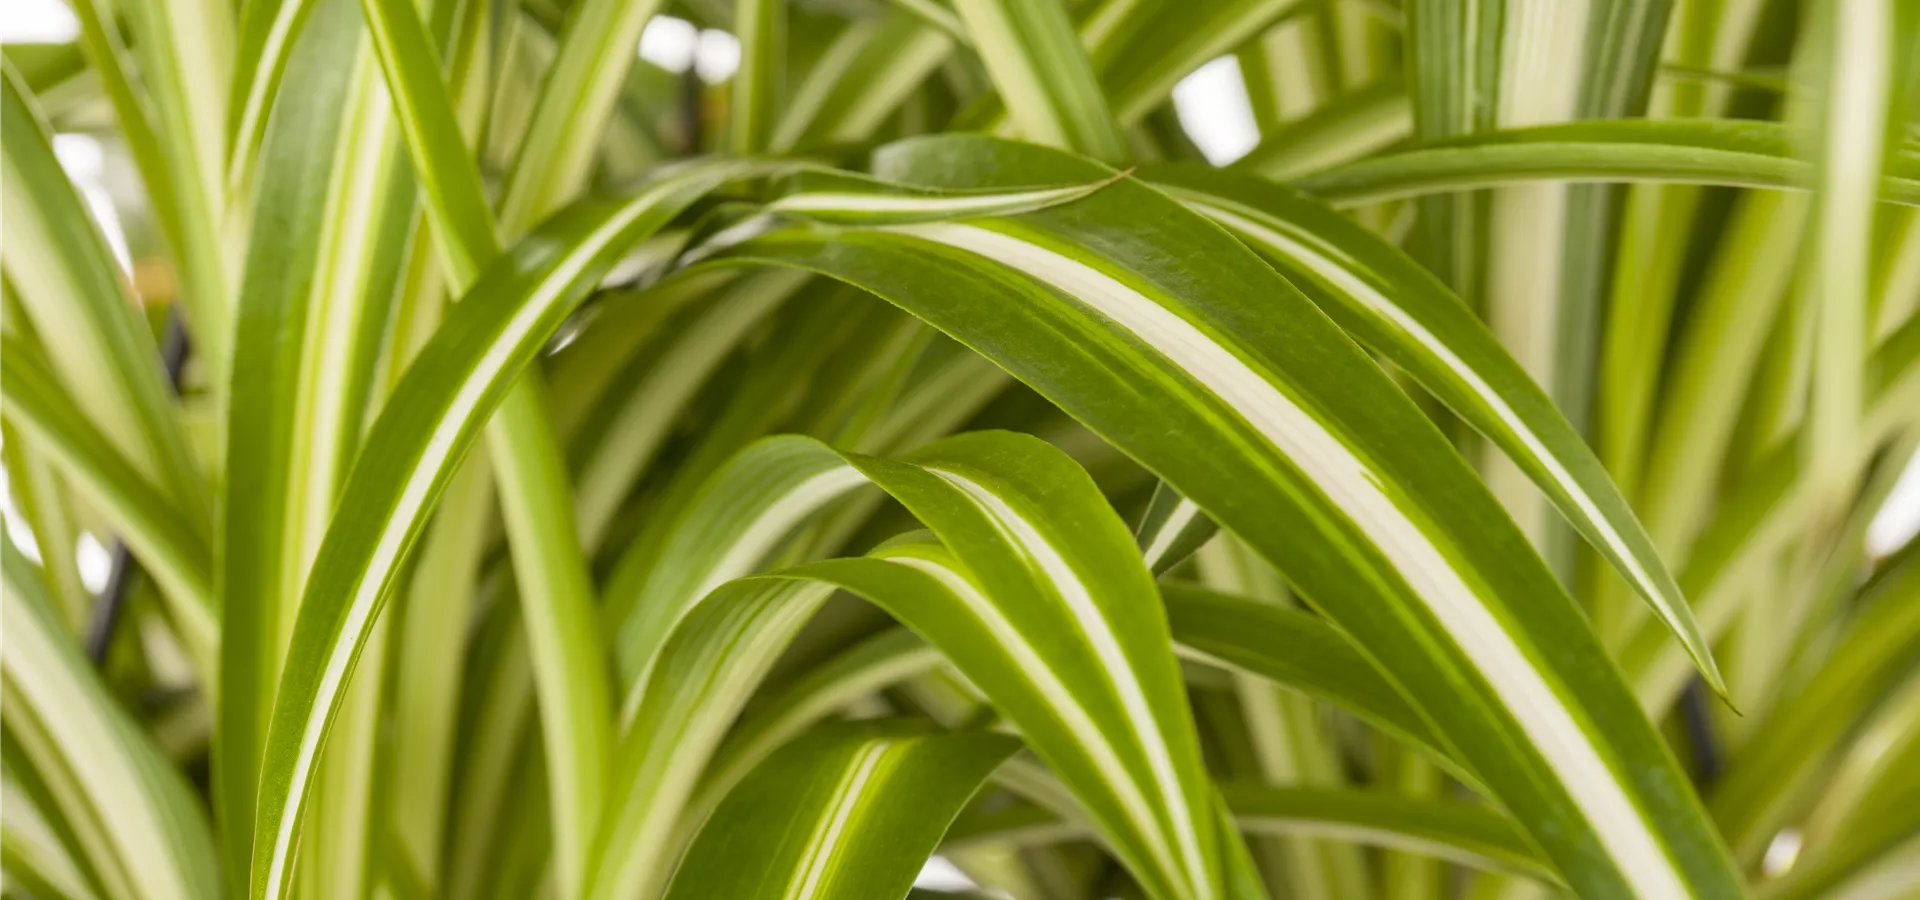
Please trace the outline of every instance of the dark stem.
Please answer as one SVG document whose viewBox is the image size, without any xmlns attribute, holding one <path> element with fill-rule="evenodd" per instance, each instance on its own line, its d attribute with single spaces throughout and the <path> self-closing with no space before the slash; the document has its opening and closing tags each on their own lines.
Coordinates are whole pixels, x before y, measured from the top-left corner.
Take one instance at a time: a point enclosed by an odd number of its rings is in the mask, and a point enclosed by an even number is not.
<svg viewBox="0 0 1920 900">
<path fill-rule="evenodd" d="M 1724 759 L 1710 720 L 1709 697 L 1703 682 L 1696 677 L 1686 687 L 1682 697 L 1681 712 L 1683 726 L 1692 749 L 1700 786 L 1704 787 L 1715 782 L 1724 768 Z"/>
<path fill-rule="evenodd" d="M 704 141 L 703 97 L 704 86 L 695 66 L 690 64 L 683 75 L 681 86 L 682 91 L 681 106 L 685 154 L 689 156 L 699 155 Z"/>
<path fill-rule="evenodd" d="M 97 666 L 103 663 L 116 633 L 139 570 L 123 541 L 116 539 L 110 543 L 110 568 L 108 580 L 95 605 L 86 634 L 85 649 L 89 659 Z M 163 366 L 173 393 L 178 397 L 183 367 L 188 354 L 188 340 L 178 300 L 169 312 L 167 327 L 161 349 Z"/>
</svg>

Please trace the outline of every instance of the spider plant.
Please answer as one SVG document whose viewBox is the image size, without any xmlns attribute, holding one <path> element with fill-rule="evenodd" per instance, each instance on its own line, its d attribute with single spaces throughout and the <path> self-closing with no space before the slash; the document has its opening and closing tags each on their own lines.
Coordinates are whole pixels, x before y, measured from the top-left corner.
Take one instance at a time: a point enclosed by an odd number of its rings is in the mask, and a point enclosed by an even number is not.
<svg viewBox="0 0 1920 900">
<path fill-rule="evenodd" d="M 986 895 L 1024 898 L 1895 897 L 1920 880 L 1920 549 L 1869 545 L 1868 528 L 1920 439 L 1920 3 L 1879 0 L 72 0 L 73 43 L 7 46 L 1 112 L 4 463 L 17 517 L 5 541 L 0 892 L 33 898 L 904 898 L 935 856 Z M 1228 166 L 1203 159 L 1171 97 L 1203 65 L 1239 70 L 1260 142 Z M 635 56 L 649 23 L 738 42 L 737 71 L 673 72 Z M 53 149 L 70 132 L 106 146 L 126 262 Z M 113 547 L 111 579 L 95 596 L 74 549 L 94 536 Z"/>
</svg>

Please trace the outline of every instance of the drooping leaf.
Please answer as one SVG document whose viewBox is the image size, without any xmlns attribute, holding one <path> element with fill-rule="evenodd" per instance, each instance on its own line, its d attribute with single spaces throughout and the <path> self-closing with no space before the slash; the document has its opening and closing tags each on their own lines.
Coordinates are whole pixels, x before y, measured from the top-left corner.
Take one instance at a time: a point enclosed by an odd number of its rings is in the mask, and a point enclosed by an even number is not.
<svg viewBox="0 0 1920 900">
<path fill-rule="evenodd" d="M 982 434 L 936 443 L 907 463 L 841 456 L 814 442 L 784 437 L 754 447 L 736 463 L 779 475 L 782 487 L 736 498 L 712 495 L 691 514 L 728 530 L 701 542 L 739 567 L 765 553 L 765 540 L 791 528 L 791 510 L 812 511 L 820 500 L 794 487 L 874 480 L 954 545 L 962 566 L 937 546 L 899 542 L 876 551 L 880 559 L 828 561 L 790 570 L 779 577 L 821 581 L 862 594 L 913 627 L 965 672 L 1014 721 L 1089 807 L 1103 835 L 1159 897 L 1217 896 L 1210 805 L 1178 686 L 1178 677 L 1153 586 L 1124 529 L 1076 466 L 1037 442 L 1003 434 Z M 685 613 L 636 616 L 658 623 L 642 632 L 665 650 L 640 652 L 642 678 L 630 696 L 629 744 L 644 749 L 638 758 L 623 751 L 617 804 L 606 820 L 595 894 L 625 896 L 650 884 L 648 860 L 658 849 L 674 811 L 693 787 L 670 774 L 709 741 L 741 701 L 719 702 L 709 681 L 678 688 L 689 676 L 680 655 L 722 636 L 701 637 L 729 605 L 798 604 L 798 614 L 765 606 L 767 622 L 746 633 L 788 636 L 823 594 L 757 588 L 747 581 L 730 583 L 718 597 L 704 590 L 677 593 Z M 710 695 L 693 725 L 685 723 L 695 690 Z M 731 667 L 710 659 L 689 671 L 735 673 Z M 615 847 L 656 847 L 649 855 L 612 856 Z M 696 561 L 694 571 L 710 579 L 724 571 Z M 772 660 L 746 656 L 761 672 Z"/>
<path fill-rule="evenodd" d="M 1622 891 L 1630 878 L 1645 890 L 1715 892 L 1734 878 L 1670 757 L 1611 669 L 1589 628 L 1560 592 L 1452 452 L 1371 364 L 1262 262 L 1223 243 L 1227 237 L 1151 190 L 1123 181 L 1075 204 L 983 225 L 938 224 L 830 234 L 788 229 L 730 250 L 733 259 L 803 266 L 858 284 L 905 307 L 969 343 L 1154 469 L 1224 525 L 1247 536 L 1421 706 L 1504 803 L 1516 808 L 1574 885 Z M 940 187 L 1008 187 L 1094 176 L 1097 168 L 1039 151 L 964 138 L 903 144 L 884 160 L 878 175 Z M 1509 717 L 1519 699 L 1546 716 Z M 1209 259 L 1204 275 L 1170 263 Z M 1307 545 L 1346 550 L 1307 553 Z"/>
<path fill-rule="evenodd" d="M 1176 582 L 1162 583 L 1174 634 L 1185 655 L 1260 676 L 1354 713 L 1371 723 L 1445 760 L 1444 744 L 1418 713 L 1351 643 L 1323 620 L 1308 613 Z"/>
<path fill-rule="evenodd" d="M 1813 170 L 1791 153 L 1786 127 L 1772 122 L 1721 120 L 1617 120 L 1581 122 L 1493 132 L 1427 144 L 1364 159 L 1299 180 L 1297 186 L 1341 206 L 1394 198 L 1546 180 L 1582 182 L 1638 181 L 1767 188 L 1807 188 Z M 1890 160 L 1878 191 L 1884 201 L 1920 206 L 1920 163 L 1904 157 Z"/>
<path fill-rule="evenodd" d="M 825 729 L 791 743 L 761 765 L 714 812 L 687 853 L 666 893 L 667 899 L 721 896 L 895 900 L 906 892 L 952 820 L 995 767 L 1020 745 L 1015 738 L 989 732 L 927 733 L 898 724 L 870 723 Z"/>
<path fill-rule="evenodd" d="M 1516 872 L 1550 883 L 1555 879 L 1551 869 L 1540 861 L 1511 822 L 1495 809 L 1454 801 L 1422 800 L 1371 790 L 1282 787 L 1255 783 L 1225 783 L 1219 787 L 1234 824 L 1247 833 L 1280 834 L 1358 842 L 1430 855 L 1471 866 Z M 988 814 L 963 816 L 947 837 L 951 848 L 987 841 L 1058 841 L 1085 834 L 1084 829 L 1039 806 L 1022 804 Z"/>
<path fill-rule="evenodd" d="M 1725 686 L 1685 598 L 1632 511 L 1584 440 L 1464 303 L 1413 260 L 1330 209 L 1297 192 L 1250 178 L 1198 168 L 1179 168 L 1146 176 L 1167 186 L 1174 196 L 1222 224 L 1268 260 L 1346 331 L 1399 366 L 1507 453 L 1673 630 L 1715 692 L 1724 695 Z"/>
</svg>

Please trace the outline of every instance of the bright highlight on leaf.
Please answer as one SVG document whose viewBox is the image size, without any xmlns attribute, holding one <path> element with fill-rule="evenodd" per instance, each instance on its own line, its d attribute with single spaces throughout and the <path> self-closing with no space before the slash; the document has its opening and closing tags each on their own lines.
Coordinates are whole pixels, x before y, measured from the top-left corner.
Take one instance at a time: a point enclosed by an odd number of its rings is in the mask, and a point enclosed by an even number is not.
<svg viewBox="0 0 1920 900">
<path fill-rule="evenodd" d="M 71 30 L 0 54 L 0 452 L 6 508 L 0 670 L 0 894 L 81 900 L 681 900 L 685 898 L 1130 897 L 1144 900 L 1896 897 L 1914 879 L 1920 784 L 1920 549 L 1886 530 L 1920 440 L 1920 6 L 1903 0 L 1588 0 L 526 0 L 73 0 Z M 1231 96 L 1241 156 L 1223 167 L 1200 148 L 1209 91 Z"/>
</svg>

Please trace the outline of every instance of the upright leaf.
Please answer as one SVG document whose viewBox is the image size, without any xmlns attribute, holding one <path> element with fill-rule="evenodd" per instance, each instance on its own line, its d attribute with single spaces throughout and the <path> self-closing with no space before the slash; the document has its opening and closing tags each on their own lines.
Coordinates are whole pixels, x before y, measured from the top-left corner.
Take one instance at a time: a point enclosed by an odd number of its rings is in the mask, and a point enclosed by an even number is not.
<svg viewBox="0 0 1920 900">
<path fill-rule="evenodd" d="M 46 346 L 49 366 L 78 405 L 76 411 L 91 421 L 126 459 L 177 507 L 196 536 L 209 534 L 212 506 L 204 480 L 192 458 L 176 415 L 152 333 L 126 290 L 118 264 L 53 152 L 51 131 L 10 66 L 0 78 L 0 126 L 9 134 L 0 161 L 7 225 L 0 260 L 20 302 Z"/>
<path fill-rule="evenodd" d="M 220 521 L 220 589 L 224 602 L 216 735 L 213 748 L 215 792 L 227 880 L 243 882 L 253 857 L 252 826 L 261 759 L 277 681 L 309 564 L 334 499 L 330 490 L 314 496 L 305 462 L 337 449 L 316 447 L 321 385 L 315 382 L 321 339 L 311 322 L 317 285 L 333 267 L 320 263 L 339 143 L 353 69 L 337 61 L 354 55 L 359 29 L 352 3 L 330 2 L 302 42 L 295 68 L 304 90 L 287 98 L 272 121 L 261 161 L 256 230 L 242 277 L 226 432 L 228 465 Z M 325 400 L 344 400 L 332 384 Z M 324 479 L 330 485 L 337 473 L 327 470 Z"/>
<path fill-rule="evenodd" d="M 741 163 L 718 162 L 689 168 L 622 203 L 590 205 L 558 218 L 498 262 L 469 294 L 462 309 L 420 355 L 372 427 L 315 564 L 301 604 L 268 735 L 255 828 L 252 896 L 284 898 L 298 824 L 312 783 L 314 766 L 360 649 L 434 503 L 491 408 L 564 319 L 631 244 L 653 232 L 714 185 L 753 170 Z"/>
<path fill-rule="evenodd" d="M 776 0 L 736 0 L 734 21 L 742 51 L 740 69 L 735 73 L 729 106 L 729 146 L 734 153 L 745 154 L 766 150 L 773 127 L 773 112 L 781 103 L 786 60 L 786 34 L 787 4 Z"/>
<path fill-rule="evenodd" d="M 1113 163 L 1126 156 L 1126 147 L 1063 5 L 1057 0 L 959 0 L 958 10 L 1021 135 L 1034 142 L 1067 148 Z"/>
<path fill-rule="evenodd" d="M 0 389 L 7 423 L 24 432 L 55 460 L 78 493 L 92 504 L 153 576 L 162 594 L 171 623 L 199 674 L 212 677 L 219 645 L 219 607 L 213 591 L 212 556 L 197 522 L 185 516 L 158 487 L 150 483 L 79 411 L 79 404 L 59 387 L 36 350 L 16 337 L 0 338 Z"/>
</svg>

